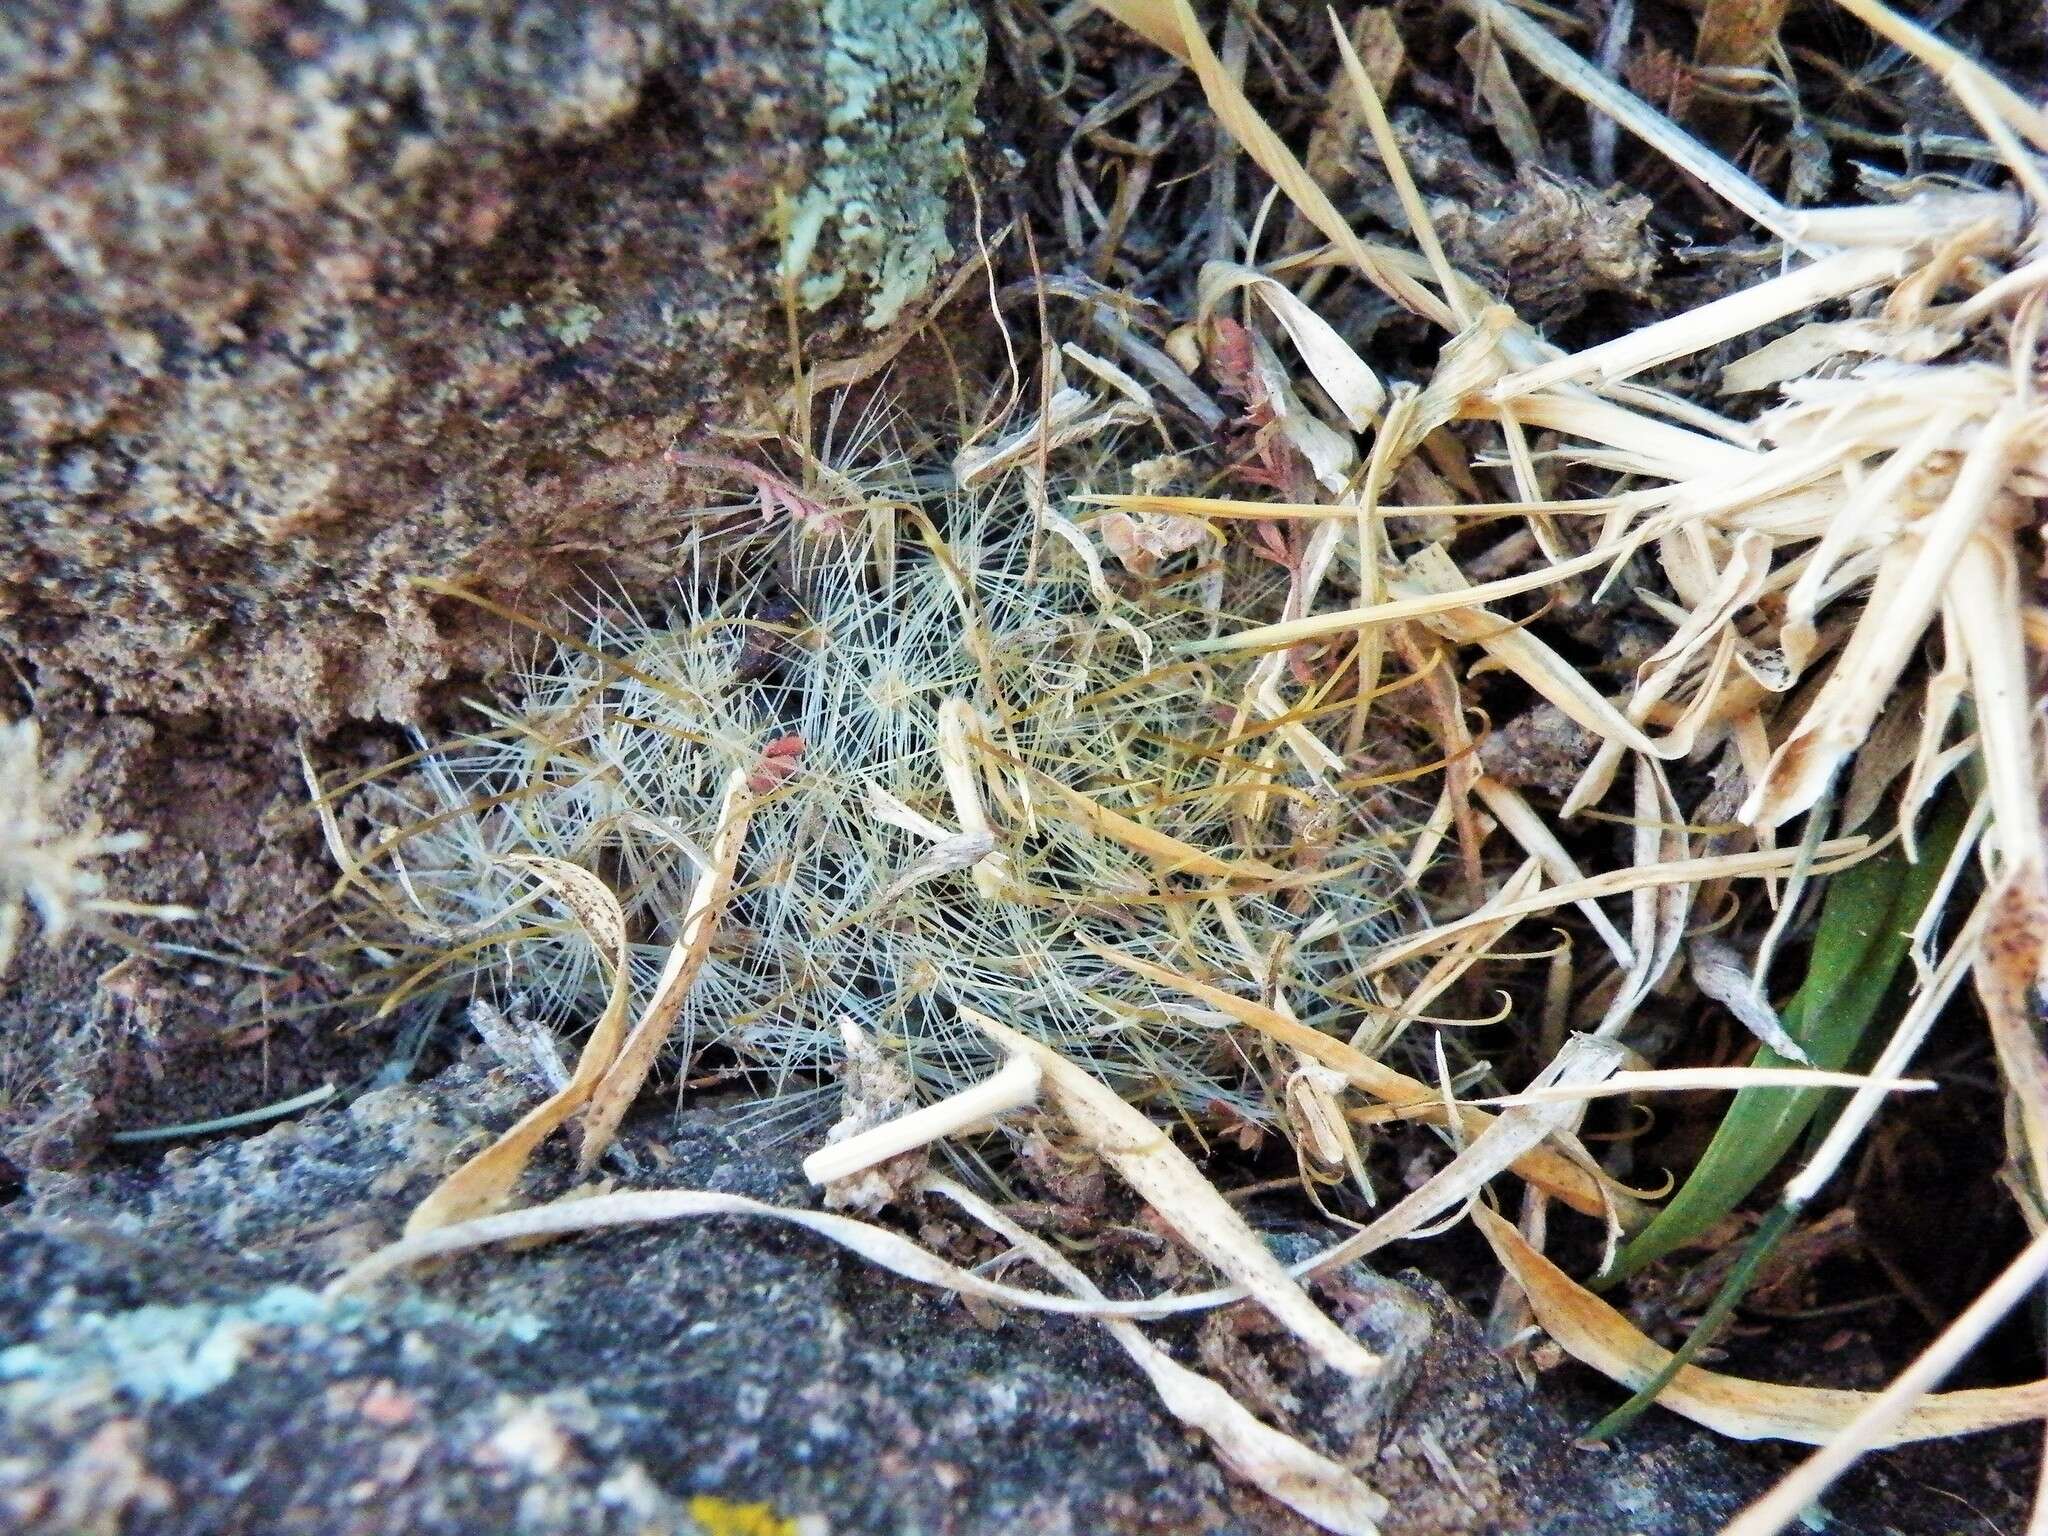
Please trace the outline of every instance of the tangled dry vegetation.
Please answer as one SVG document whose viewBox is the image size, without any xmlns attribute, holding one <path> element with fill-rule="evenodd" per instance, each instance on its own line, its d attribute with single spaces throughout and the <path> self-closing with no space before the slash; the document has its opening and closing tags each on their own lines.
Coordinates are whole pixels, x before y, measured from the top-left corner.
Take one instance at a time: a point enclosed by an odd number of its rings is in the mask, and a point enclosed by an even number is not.
<svg viewBox="0 0 2048 1536">
<path fill-rule="evenodd" d="M 2035 1232 L 2048 1186 L 2048 1068 L 2035 1025 L 2048 911 L 2038 756 L 2036 498 L 2048 493 L 2048 409 L 2040 397 L 2048 118 L 1990 73 L 1874 0 L 1833 1 L 1943 88 L 1974 127 L 1937 147 L 1968 175 L 1866 173 L 1860 202 L 1807 206 L 1814 146 L 1903 143 L 1802 104 L 1769 6 L 1709 4 L 1700 139 L 1616 81 L 1618 46 L 1560 13 L 1466 0 L 1459 55 L 1520 175 L 1520 232 L 1500 239 L 1416 179 L 1442 147 L 1387 114 L 1409 64 L 1390 13 L 1366 9 L 1295 52 L 1235 11 L 1214 44 L 1184 0 L 1103 0 L 1160 53 L 1094 81 L 1078 12 L 1015 14 L 1003 45 L 1073 131 L 1052 179 L 1056 231 L 1005 230 L 1037 275 L 1006 290 L 987 247 L 922 324 L 990 294 L 1009 362 L 946 432 L 877 407 L 844 428 L 913 327 L 842 369 L 807 373 L 762 433 L 680 452 L 709 495 L 674 608 L 655 615 L 596 598 L 584 633 L 534 628 L 536 657 L 467 735 L 316 795 L 342 875 L 338 948 L 369 960 L 386 1010 L 467 998 L 494 1039 L 573 1026 L 588 1031 L 555 1093 L 433 1192 L 400 1242 L 341 1283 L 488 1241 L 734 1211 L 801 1223 L 913 1278 L 1000 1302 L 1101 1317 L 1179 1412 L 1245 1477 L 1329 1530 L 1373 1531 L 1385 1505 L 1354 1473 L 1270 1426 L 1149 1341 L 1135 1323 L 1252 1295 L 1332 1369 L 1369 1379 L 1379 1362 L 1316 1307 L 1301 1277 L 1462 1215 L 1500 1260 L 1499 1337 L 1541 1333 L 1616 1381 L 1668 1408 L 1728 1434 L 1821 1447 L 1731 1531 L 1779 1530 L 1865 1449 L 2048 1416 L 2048 1383 L 1929 1393 L 2048 1269 L 2039 1235 L 1888 1390 L 1868 1394 L 1742 1379 L 1689 1364 L 1895 1093 L 1967 980 L 1988 1023 L 2010 1113 L 2010 1189 Z M 807 1166 L 842 1207 L 941 1193 L 1056 1280 L 1058 1292 L 993 1281 L 871 1221 L 708 1194 L 601 1191 L 505 1211 L 537 1146 L 573 1120 L 588 1174 L 669 1048 L 698 1071 L 790 1091 L 844 1064 L 848 1113 Z M 1106 1163 L 1222 1276 L 1220 1289 L 1119 1301 L 925 1154 L 1035 1103 L 1034 1134 Z M 1641 297 L 1646 207 L 1536 170 L 1549 120 L 1589 112 L 1590 165 L 1615 166 L 1617 125 L 1731 232 L 1716 291 L 1570 352 L 1545 337 L 1587 304 L 1587 283 L 1518 284 L 1546 308 L 1522 315 L 1488 287 L 1533 252 L 1530 218 L 1576 232 L 1569 268 Z M 1354 1236 L 1289 1273 L 1188 1153 L 1276 1132 Z M 1721 1127 L 1670 1200 L 1633 1188 L 1577 1134 L 1595 1099 L 1717 1090 Z M 1599 1292 L 1701 1241 L 1737 1250 L 1726 1282 L 1675 1355 Z M 1449 1158 L 1398 1198 L 1372 1182 L 1372 1143 L 1396 1124 L 1435 1126 Z M 1191 74 L 1218 129 L 1205 176 L 1174 178 L 1169 94 Z M 1705 999 L 1756 1038 L 1721 1062 L 1657 1021 Z M 1253 56 L 1311 104 L 1299 154 L 1245 93 Z M 1724 156 L 1712 123 L 1789 111 L 1789 155 Z M 1509 996 L 1508 1013 L 1465 1015 L 1480 977 Z"/>
<path fill-rule="evenodd" d="M 106 833 L 95 818 L 66 815 L 65 804 L 82 768 L 75 756 L 63 755 L 46 764 L 39 731 L 32 719 L 0 725 L 0 978 L 5 976 L 15 957 L 25 915 L 34 910 L 46 942 L 55 943 L 77 928 L 124 946 L 132 942 L 107 920 L 118 915 L 172 920 L 193 915 L 184 907 L 135 903 L 109 894 L 101 863 L 146 847 L 147 838 L 135 832 Z"/>
</svg>

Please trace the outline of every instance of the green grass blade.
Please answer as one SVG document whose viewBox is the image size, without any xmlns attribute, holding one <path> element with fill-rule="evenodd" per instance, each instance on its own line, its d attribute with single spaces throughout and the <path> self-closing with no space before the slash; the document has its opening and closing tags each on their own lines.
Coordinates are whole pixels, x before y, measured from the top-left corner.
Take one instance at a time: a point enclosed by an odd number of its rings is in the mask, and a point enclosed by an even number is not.
<svg viewBox="0 0 2048 1536">
<path fill-rule="evenodd" d="M 1918 863 L 1910 862 L 1898 845 L 1830 879 L 1805 981 L 1782 1015 L 1785 1026 L 1819 1069 L 1840 1070 L 1850 1061 L 1887 994 L 1963 821 L 1960 806 L 1946 800 L 1920 842 Z M 1733 1209 L 1778 1165 L 1823 1103 L 1823 1090 L 1755 1088 L 1737 1092 L 1715 1137 L 1686 1182 L 1661 1213 L 1623 1249 L 1615 1266 L 1596 1283 L 1608 1286 L 1699 1237 Z M 1776 1067 L 1798 1065 L 1766 1048 L 1756 1056 L 1756 1066 Z"/>
<path fill-rule="evenodd" d="M 1620 1433 L 1649 1407 L 1678 1373 L 1719 1336 L 1777 1243 L 1792 1226 L 1799 1212 L 1795 1207 L 1781 1204 L 1768 1213 L 1707 1309 L 1667 1364 L 1643 1387 L 1589 1430 L 1586 1439 L 1605 1442 Z"/>
</svg>

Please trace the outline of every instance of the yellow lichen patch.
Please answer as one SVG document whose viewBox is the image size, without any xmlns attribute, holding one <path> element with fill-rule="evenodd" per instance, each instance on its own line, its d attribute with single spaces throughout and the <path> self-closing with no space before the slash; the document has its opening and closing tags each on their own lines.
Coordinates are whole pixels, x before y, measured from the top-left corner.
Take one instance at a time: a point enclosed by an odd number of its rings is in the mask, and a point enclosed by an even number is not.
<svg viewBox="0 0 2048 1536">
<path fill-rule="evenodd" d="M 780 1515 L 772 1504 L 765 1502 L 741 1502 L 715 1495 L 698 1495 L 689 1501 L 688 1512 L 705 1536 L 799 1536 L 798 1520 Z"/>
</svg>

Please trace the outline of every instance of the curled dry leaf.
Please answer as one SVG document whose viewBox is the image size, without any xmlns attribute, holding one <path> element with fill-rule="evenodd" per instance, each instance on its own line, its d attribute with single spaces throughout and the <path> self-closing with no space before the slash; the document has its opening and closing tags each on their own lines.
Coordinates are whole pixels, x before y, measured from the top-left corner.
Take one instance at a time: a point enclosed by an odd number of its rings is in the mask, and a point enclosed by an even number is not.
<svg viewBox="0 0 2048 1536">
<path fill-rule="evenodd" d="M 653 1065 L 710 950 L 716 922 L 731 890 L 741 849 L 755 801 L 748 774 L 736 771 L 726 783 L 708 867 L 700 868 L 679 931 L 654 992 L 630 1036 L 623 1041 L 593 1091 L 584 1126 L 578 1163 L 588 1173 L 605 1151 Z"/>
<path fill-rule="evenodd" d="M 1811 1058 L 1785 1028 L 1778 1015 L 1760 989 L 1742 955 L 1728 944 L 1707 934 L 1693 939 L 1688 947 L 1693 980 L 1703 994 L 1721 1004 L 1764 1045 L 1785 1058 L 1808 1065 Z"/>
<path fill-rule="evenodd" d="M 1107 552 L 1135 575 L 1149 576 L 1174 557 L 1215 538 L 1212 528 L 1200 519 L 1165 513 L 1112 511 L 1091 521 L 1089 525 L 1099 536 Z"/>
<path fill-rule="evenodd" d="M 408 1241 L 422 1239 L 426 1234 L 485 1215 L 509 1198 L 532 1155 L 542 1141 L 588 1101 L 611 1066 L 623 1041 L 630 986 L 625 921 L 616 897 L 594 874 L 563 861 L 528 854 L 517 861 L 558 894 L 587 932 L 611 968 L 612 984 L 607 1005 L 586 1039 L 571 1080 L 444 1179 L 413 1211 L 405 1227 Z"/>
<path fill-rule="evenodd" d="M 1322 317 L 1277 280 L 1255 269 L 1226 261 L 1205 264 L 1199 278 L 1199 311 L 1205 319 L 1229 294 L 1245 290 L 1261 301 L 1285 329 L 1310 372 L 1355 432 L 1367 431 L 1386 402 L 1386 391 L 1375 373 Z"/>
<path fill-rule="evenodd" d="M 1671 1353 L 1653 1342 L 1610 1305 L 1581 1286 L 1531 1246 L 1508 1220 L 1477 1206 L 1472 1217 L 1502 1263 L 1525 1290 L 1538 1322 L 1569 1355 L 1634 1391 L 1651 1382 L 1667 1364 Z M 1877 1394 L 1846 1390 L 1788 1386 L 1747 1380 L 1688 1366 L 1681 1369 L 1657 1400 L 1662 1406 L 1732 1438 L 1785 1440 L 1821 1446 L 1843 1431 L 1873 1402 Z M 1960 1391 L 1929 1396 L 1870 1443 L 1875 1447 L 1964 1434 L 2048 1417 L 2048 1379 L 2018 1386 Z"/>
</svg>

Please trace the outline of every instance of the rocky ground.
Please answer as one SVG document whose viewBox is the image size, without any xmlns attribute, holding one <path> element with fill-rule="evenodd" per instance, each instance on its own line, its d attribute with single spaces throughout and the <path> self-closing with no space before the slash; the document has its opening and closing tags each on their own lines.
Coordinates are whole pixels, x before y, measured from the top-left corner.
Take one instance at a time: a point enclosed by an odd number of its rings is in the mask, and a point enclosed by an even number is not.
<svg viewBox="0 0 2048 1536">
<path fill-rule="evenodd" d="M 387 1240 L 479 1122 L 504 1124 L 532 1091 L 515 1073 L 461 1066 L 420 1087 L 392 1087 L 262 1134 L 127 1166 L 47 1179 L 5 1213 L 0 1308 L 0 1526 L 47 1532 L 716 1532 L 727 1505 L 767 1504 L 802 1531 L 1303 1533 L 1309 1529 L 1223 1475 L 1103 1333 L 1081 1322 L 983 1313 L 896 1281 L 810 1237 L 728 1220 L 482 1256 L 330 1302 L 319 1291 L 340 1265 Z M 1389 1386 L 1362 1401 L 1334 1394 L 1246 1315 L 1165 1331 L 1188 1352 L 1240 1373 L 1240 1388 L 1362 1470 L 1396 1505 L 1391 1533 L 1510 1531 L 1568 1536 L 1712 1532 L 1765 1473 L 1667 1423 L 1618 1454 L 1574 1448 L 1574 1400 L 1533 1393 L 1483 1346 L 1473 1321 L 1428 1282 L 1384 1279 L 1360 1269 L 1341 1275 L 1324 1294 L 1337 1315 L 1396 1363 Z M 814 1203 L 789 1151 L 767 1151 L 730 1106 L 643 1128 L 632 1149 L 649 1172 L 635 1183 L 736 1192 L 775 1202 Z"/>
</svg>

